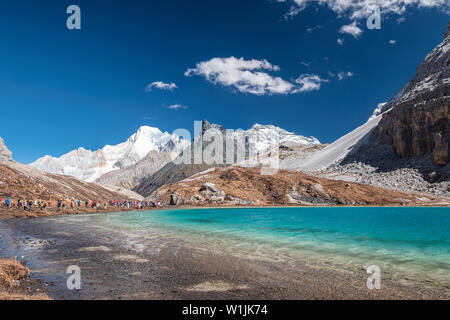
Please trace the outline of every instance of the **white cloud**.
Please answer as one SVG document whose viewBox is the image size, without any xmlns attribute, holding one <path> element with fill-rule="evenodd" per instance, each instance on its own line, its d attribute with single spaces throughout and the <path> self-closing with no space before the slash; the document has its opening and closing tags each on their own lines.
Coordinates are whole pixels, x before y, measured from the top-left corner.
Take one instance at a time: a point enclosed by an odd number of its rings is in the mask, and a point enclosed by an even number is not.
<svg viewBox="0 0 450 320">
<path fill-rule="evenodd" d="M 450 2 L 447 0 L 288 0 L 293 3 L 293 5 L 287 14 L 287 16 L 292 16 L 300 12 L 310 5 L 315 4 L 326 6 L 340 17 L 346 17 L 353 20 L 367 18 L 372 14 L 374 5 L 380 8 L 382 14 L 392 14 L 403 15 L 406 10 L 413 7 L 420 8 L 437 8 L 447 12 L 450 10 Z M 285 2 L 284 0 L 277 2 Z"/>
<path fill-rule="evenodd" d="M 337 39 L 337 44 L 339 45 L 343 45 L 344 43 L 344 39 L 340 38 Z"/>
<path fill-rule="evenodd" d="M 354 74 L 351 72 L 340 72 L 336 75 L 338 76 L 338 80 L 340 81 L 345 79 L 346 78 L 352 77 Z"/>
<path fill-rule="evenodd" d="M 357 23 L 355 20 L 354 22 L 348 25 L 345 25 L 340 28 L 339 32 L 349 34 L 356 38 L 360 36 L 363 32 L 357 25 Z"/>
<path fill-rule="evenodd" d="M 312 91 L 319 90 L 322 82 L 327 82 L 329 81 L 325 79 L 321 79 L 318 75 L 310 74 L 304 74 L 299 77 L 299 78 L 294 81 L 301 86 L 296 89 L 295 88 L 295 92 L 308 92 Z"/>
<path fill-rule="evenodd" d="M 185 76 L 197 75 L 205 77 L 209 81 L 216 84 L 233 87 L 241 92 L 258 95 L 271 94 L 283 94 L 292 93 L 294 89 L 294 85 L 280 77 L 269 75 L 266 71 L 280 71 L 279 67 L 270 63 L 266 60 L 246 60 L 242 58 L 228 57 L 230 58 L 214 58 L 208 61 L 204 61 L 197 64 L 195 68 L 190 68 L 185 72 Z"/>
<path fill-rule="evenodd" d="M 317 30 L 319 30 L 325 28 L 321 25 L 317 25 L 313 27 L 308 26 L 306 30 L 307 30 L 308 33 L 312 33 Z"/>
<path fill-rule="evenodd" d="M 276 72 L 280 70 L 278 66 L 270 63 L 266 60 L 246 60 L 242 58 L 228 57 L 230 58 L 214 58 L 210 60 L 197 63 L 195 68 L 190 68 L 185 72 L 185 76 L 190 76 L 195 75 L 202 76 L 208 81 L 212 83 L 235 88 L 240 92 L 258 95 L 273 94 L 292 94 L 302 92 L 307 92 L 315 90 L 319 90 L 322 82 L 328 82 L 328 80 L 321 79 L 318 75 L 309 74 L 305 74 L 296 79 L 295 83 L 270 75 L 269 71 Z"/>
<path fill-rule="evenodd" d="M 406 19 L 405 17 L 400 17 L 397 19 L 397 23 L 399 24 L 403 23 Z"/>
<path fill-rule="evenodd" d="M 394 45 L 398 42 L 395 40 L 389 40 L 389 44 Z"/>
<path fill-rule="evenodd" d="M 154 88 L 162 90 L 168 90 L 172 91 L 177 88 L 177 85 L 174 83 L 165 83 L 161 81 L 157 81 L 148 85 L 147 84 L 146 91 L 150 91 Z"/>
<path fill-rule="evenodd" d="M 174 104 L 167 107 L 167 108 L 172 110 L 187 109 L 187 106 L 179 104 Z"/>
</svg>

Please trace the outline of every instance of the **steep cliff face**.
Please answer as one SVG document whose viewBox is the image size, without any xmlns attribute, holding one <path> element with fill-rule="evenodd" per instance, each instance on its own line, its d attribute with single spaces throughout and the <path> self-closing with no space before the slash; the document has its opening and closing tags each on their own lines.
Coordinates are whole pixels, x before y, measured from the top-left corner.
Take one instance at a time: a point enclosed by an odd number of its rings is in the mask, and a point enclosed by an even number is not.
<svg viewBox="0 0 450 320">
<path fill-rule="evenodd" d="M 449 138 L 450 134 L 449 127 L 450 118 L 449 109 L 449 98 L 441 98 L 419 103 L 413 105 L 407 104 L 396 107 L 383 118 L 372 135 L 372 139 L 377 139 L 392 144 L 397 155 L 404 157 L 433 153 L 433 159 L 436 164 L 443 166 L 449 162 Z"/>
<path fill-rule="evenodd" d="M 436 164 L 443 166 L 449 163 L 450 123 L 449 107 L 450 103 L 450 22 L 443 41 L 429 54 L 418 68 L 414 77 L 396 94 L 392 100 L 383 107 L 383 111 L 392 110 L 385 114 L 371 135 L 371 140 L 391 144 L 399 157 L 407 157 L 431 153 Z"/>
<path fill-rule="evenodd" d="M 4 141 L 0 136 L 0 161 L 12 161 L 12 152 L 8 149 L 4 143 Z"/>
</svg>

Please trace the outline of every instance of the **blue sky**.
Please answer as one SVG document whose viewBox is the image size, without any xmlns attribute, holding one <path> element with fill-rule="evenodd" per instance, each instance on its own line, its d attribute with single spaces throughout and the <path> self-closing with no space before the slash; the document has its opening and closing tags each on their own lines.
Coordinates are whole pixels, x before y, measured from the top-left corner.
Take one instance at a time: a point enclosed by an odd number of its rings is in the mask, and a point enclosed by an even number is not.
<svg viewBox="0 0 450 320">
<path fill-rule="evenodd" d="M 417 5 L 400 8 L 389 6 L 387 0 L 376 0 L 382 7 L 382 30 L 368 30 L 362 6 L 342 7 L 342 0 L 318 1 L 293 0 L 279 1 L 258 0 L 172 1 L 100 1 L 32 1 L 8 0 L 0 3 L 0 64 L 0 113 L 1 120 L 0 133 L 17 161 L 29 163 L 46 154 L 57 156 L 81 146 L 94 150 L 108 144 L 116 144 L 125 140 L 142 125 L 155 126 L 170 132 L 178 128 L 193 130 L 193 121 L 206 119 L 229 128 L 248 128 L 255 123 L 273 124 L 302 135 L 314 136 L 323 142 L 331 142 L 366 121 L 378 103 L 388 100 L 413 76 L 415 69 L 429 51 L 441 41 L 449 18 L 447 1 L 437 0 L 432 7 L 421 6 L 422 0 L 416 0 Z M 67 30 L 66 25 L 66 7 L 76 3 L 81 9 L 81 30 Z M 340 32 L 343 25 L 355 25 L 363 32 L 357 36 Z M 163 85 L 146 87 L 154 82 L 177 85 L 167 89 Z"/>
</svg>

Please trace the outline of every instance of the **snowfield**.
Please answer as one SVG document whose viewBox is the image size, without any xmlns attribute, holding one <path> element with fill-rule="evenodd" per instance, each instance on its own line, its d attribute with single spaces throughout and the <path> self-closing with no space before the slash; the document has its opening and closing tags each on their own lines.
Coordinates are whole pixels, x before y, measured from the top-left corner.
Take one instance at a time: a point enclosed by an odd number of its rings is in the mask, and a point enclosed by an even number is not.
<svg viewBox="0 0 450 320">
<path fill-rule="evenodd" d="M 378 124 L 382 118 L 382 114 L 370 119 L 364 124 L 323 149 L 309 155 L 305 159 L 300 159 L 295 156 L 290 157 L 282 161 L 281 166 L 284 169 L 303 171 L 310 172 L 324 170 L 333 164 L 343 159 L 353 151 L 355 151 L 361 146 L 368 142 L 369 135 Z"/>
</svg>

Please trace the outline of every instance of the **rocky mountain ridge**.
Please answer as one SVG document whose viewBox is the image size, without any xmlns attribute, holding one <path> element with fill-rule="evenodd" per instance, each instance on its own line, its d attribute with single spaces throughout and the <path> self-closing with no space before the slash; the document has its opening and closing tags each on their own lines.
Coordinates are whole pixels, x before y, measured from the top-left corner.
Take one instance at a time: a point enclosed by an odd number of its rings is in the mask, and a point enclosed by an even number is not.
<svg viewBox="0 0 450 320">
<path fill-rule="evenodd" d="M 349 151 L 344 156 L 332 161 L 324 161 L 325 165 L 320 167 L 316 174 L 323 177 L 373 185 L 406 192 L 423 192 L 442 195 L 450 194 L 450 165 L 449 160 L 450 118 L 448 111 L 450 92 L 450 23 L 448 24 L 444 40 L 426 56 L 413 78 L 386 104 L 382 105 L 381 114 L 376 117 L 323 150 L 315 160 L 324 158 L 328 160 L 333 150 L 343 151 L 346 147 Z M 358 137 L 347 142 L 344 141 L 346 137 Z M 309 161 L 313 164 L 318 161 Z"/>
<path fill-rule="evenodd" d="M 418 68 L 414 76 L 396 95 L 392 100 L 383 107 L 383 111 L 391 110 L 385 114 L 370 138 L 374 142 L 391 144 L 398 156 L 403 157 L 417 156 L 432 153 L 434 162 L 442 167 L 449 163 L 450 126 L 450 115 L 449 111 L 450 99 L 450 22 L 443 41 L 429 53 Z"/>
</svg>

